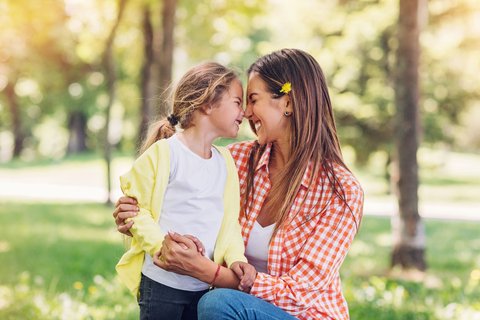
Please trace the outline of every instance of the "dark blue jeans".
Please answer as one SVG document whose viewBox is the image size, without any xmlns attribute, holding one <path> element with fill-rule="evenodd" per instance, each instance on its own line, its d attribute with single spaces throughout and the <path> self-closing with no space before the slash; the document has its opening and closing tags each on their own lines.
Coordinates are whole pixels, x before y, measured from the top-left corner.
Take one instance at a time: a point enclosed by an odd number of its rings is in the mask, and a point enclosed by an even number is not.
<svg viewBox="0 0 480 320">
<path fill-rule="evenodd" d="M 209 292 L 202 297 L 198 304 L 198 318 L 201 320 L 293 320 L 297 319 L 280 308 L 270 303 L 260 299 L 254 296 L 240 291 L 229 289 L 216 289 Z"/>
<path fill-rule="evenodd" d="M 142 274 L 139 293 L 138 303 L 140 307 L 140 320 L 162 319 L 169 320 L 197 320 L 197 305 L 199 300 L 208 290 L 194 292 L 190 291 L 186 291 L 169 287 L 154 281 Z"/>
</svg>

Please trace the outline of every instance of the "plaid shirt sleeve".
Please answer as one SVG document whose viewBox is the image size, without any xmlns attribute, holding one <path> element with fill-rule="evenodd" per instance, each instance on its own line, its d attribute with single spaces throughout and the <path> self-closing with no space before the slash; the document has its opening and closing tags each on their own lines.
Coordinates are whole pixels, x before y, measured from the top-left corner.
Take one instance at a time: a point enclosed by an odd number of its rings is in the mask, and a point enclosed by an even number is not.
<svg viewBox="0 0 480 320">
<path fill-rule="evenodd" d="M 353 185 L 346 188 L 346 198 L 348 206 L 339 199 L 334 200 L 319 220 L 311 234 L 307 236 L 307 240 L 295 243 L 293 250 L 298 249 L 298 262 L 289 270 L 278 276 L 273 276 L 263 273 L 259 273 L 251 290 L 251 294 L 276 305 L 295 316 L 301 315 L 313 306 L 320 310 L 325 310 L 325 315 L 338 315 L 334 318 L 343 318 L 348 312 L 343 305 L 343 297 L 336 298 L 337 294 L 322 294 L 331 290 L 332 285 L 336 286 L 340 267 L 346 255 L 357 229 L 357 225 L 361 219 L 363 203 L 363 190 L 357 185 Z M 292 243 L 293 239 L 289 239 L 289 234 L 282 236 L 287 239 L 286 243 Z M 341 295 L 341 288 L 337 288 L 339 293 Z M 292 248 L 284 248 L 284 250 L 292 250 Z M 321 306 L 314 306 L 320 302 Z"/>
</svg>

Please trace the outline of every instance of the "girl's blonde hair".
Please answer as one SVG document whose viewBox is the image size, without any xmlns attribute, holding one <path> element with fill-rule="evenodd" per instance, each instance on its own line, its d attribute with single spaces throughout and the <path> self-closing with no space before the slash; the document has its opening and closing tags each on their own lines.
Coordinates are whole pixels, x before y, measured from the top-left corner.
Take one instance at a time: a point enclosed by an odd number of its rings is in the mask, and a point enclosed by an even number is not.
<svg viewBox="0 0 480 320">
<path fill-rule="evenodd" d="M 156 121 L 150 125 L 145 139 L 142 144 L 139 154 L 141 154 L 158 140 L 170 137 L 176 132 L 176 121 L 182 129 L 186 129 L 192 126 L 192 116 L 195 111 L 201 107 L 209 105 L 214 106 L 220 101 L 223 95 L 229 88 L 233 80 L 238 79 L 237 74 L 232 70 L 216 62 L 207 62 L 196 66 L 187 71 L 177 84 L 172 96 L 172 113 L 169 117 Z"/>
</svg>

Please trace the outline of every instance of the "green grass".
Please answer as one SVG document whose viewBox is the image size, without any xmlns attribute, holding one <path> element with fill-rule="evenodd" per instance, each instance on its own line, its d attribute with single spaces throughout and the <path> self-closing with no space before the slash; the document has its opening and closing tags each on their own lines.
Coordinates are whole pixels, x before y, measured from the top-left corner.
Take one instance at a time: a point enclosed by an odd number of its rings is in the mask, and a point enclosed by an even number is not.
<svg viewBox="0 0 480 320">
<path fill-rule="evenodd" d="M 93 204 L 67 204 L 55 205 L 47 204 L 41 205 L 13 203 L 1 205 L 7 207 L 9 211 L 1 210 L 0 215 L 3 221 L 4 229 L 0 238 L 9 249 L 2 253 L 2 260 L 10 262 L 0 267 L 2 276 L 1 283 L 13 284 L 16 279 L 6 276 L 15 273 L 22 269 L 36 275 L 36 270 L 42 270 L 41 276 L 50 283 L 55 283 L 58 290 L 67 291 L 72 288 L 72 282 L 79 281 L 89 286 L 93 279 L 92 272 L 105 277 L 112 277 L 111 269 L 123 250 L 119 245 L 120 235 L 116 233 L 111 216 L 111 209 Z"/>
<path fill-rule="evenodd" d="M 51 158 L 38 158 L 33 160 L 27 161 L 20 159 L 16 158 L 11 160 L 7 162 L 0 163 L 0 169 L 26 169 L 48 167 L 52 166 L 65 165 L 69 166 L 74 165 L 78 165 L 96 163 L 103 163 L 102 153 L 92 151 L 88 151 L 78 154 L 68 155 L 62 158 L 55 159 Z M 131 154 L 125 153 L 118 151 L 113 151 L 112 158 L 115 159 L 130 158 L 133 156 Z"/>
<path fill-rule="evenodd" d="M 122 237 L 116 232 L 111 215 L 112 209 L 98 204 L 60 204 L 0 203 L 0 217 L 3 222 L 3 230 L 0 236 L 0 282 L 0 307 L 3 301 L 13 302 L 0 310 L 0 319 L 50 319 L 63 318 L 59 315 L 66 312 L 76 319 L 80 311 L 85 313 L 78 319 L 103 319 L 134 318 L 137 313 L 134 298 L 128 294 L 115 278 L 114 266 L 123 252 Z M 16 305 L 15 300 L 22 300 L 24 304 Z M 45 314 L 38 310 L 47 310 Z"/>
<path fill-rule="evenodd" d="M 349 303 L 352 319 L 369 319 L 373 318 L 382 319 L 478 319 L 480 315 L 480 241 L 479 233 L 480 223 L 427 220 L 425 222 L 427 241 L 426 257 L 429 271 L 425 274 L 413 273 L 401 273 L 389 270 L 389 258 L 391 247 L 390 219 L 374 217 L 365 217 L 358 235 L 342 268 L 342 277 L 346 296 Z"/>
<path fill-rule="evenodd" d="M 138 311 L 135 300 L 115 278 L 114 266 L 123 252 L 123 238 L 116 233 L 111 215 L 112 209 L 98 204 L 69 204 L 0 202 L 0 217 L 4 223 L 0 237 L 0 267 L 0 319 L 136 319 Z M 473 223 L 431 220 L 426 220 L 428 273 L 410 281 L 388 273 L 389 254 L 391 249 L 390 219 L 366 216 L 341 271 L 345 295 L 349 303 L 352 319 L 466 319 L 474 319 L 480 315 L 480 238 L 478 234 L 480 223 Z"/>
<path fill-rule="evenodd" d="M 480 269 L 480 223 L 454 221 L 426 220 L 425 224 L 427 239 L 427 246 L 426 255 L 429 268 L 436 276 L 448 278 L 460 275 L 469 276 L 471 270 Z M 364 274 L 381 274 L 387 270 L 392 242 L 390 224 L 390 218 L 377 218 L 365 216 L 360 231 L 350 250 L 348 258 L 345 262 L 344 270 L 351 270 L 350 265 L 357 267 L 356 275 Z M 373 255 L 379 259 L 372 260 Z"/>
</svg>

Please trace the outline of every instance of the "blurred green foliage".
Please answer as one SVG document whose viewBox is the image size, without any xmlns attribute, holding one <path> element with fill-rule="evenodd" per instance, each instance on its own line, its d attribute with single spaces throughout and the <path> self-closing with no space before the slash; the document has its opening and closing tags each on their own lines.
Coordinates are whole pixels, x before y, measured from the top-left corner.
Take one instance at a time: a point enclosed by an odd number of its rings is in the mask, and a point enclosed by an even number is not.
<svg viewBox="0 0 480 320">
<path fill-rule="evenodd" d="M 395 73 L 396 28 L 398 4 L 395 0 L 371 1 L 302 1 L 293 5 L 287 0 L 250 1 L 232 1 L 216 0 L 208 3 L 200 1 L 178 1 L 175 35 L 174 80 L 190 66 L 204 60 L 216 60 L 244 71 L 258 56 L 283 47 L 297 47 L 311 52 L 324 68 L 331 90 L 342 143 L 354 150 L 357 163 L 364 166 L 376 151 L 389 153 L 391 148 L 392 120 L 395 108 L 392 84 Z M 0 57 L 0 161 L 9 161 L 15 134 L 24 134 L 24 149 L 21 154 L 23 160 L 31 160 L 40 157 L 61 157 L 66 153 L 69 140 L 76 134 L 86 135 L 86 149 L 97 150 L 103 148 L 98 136 L 105 124 L 104 108 L 107 100 L 100 60 L 108 31 L 115 18 L 116 4 L 115 0 L 99 1 L 50 0 L 41 3 L 24 0 L 4 0 L 0 5 L 0 17 L 2 21 Z M 480 6 L 479 1 L 465 0 L 451 2 L 432 0 L 420 11 L 422 24 L 421 105 L 423 140 L 428 146 L 474 151 L 480 150 L 480 134 L 474 118 L 480 116 L 480 84 L 475 80 L 480 68 L 478 56 L 480 28 L 477 23 Z M 120 149 L 133 153 L 140 120 L 140 72 L 142 61 L 141 17 L 143 5 L 148 1 L 152 7 L 154 27 L 161 28 L 160 13 L 161 1 L 135 0 L 130 2 L 114 43 L 118 75 L 118 96 L 112 108 L 111 141 Z M 13 131 L 14 118 L 6 92 L 8 86 L 13 86 L 18 107 L 20 131 Z M 85 132 L 75 131 L 72 118 L 80 122 Z"/>
</svg>

